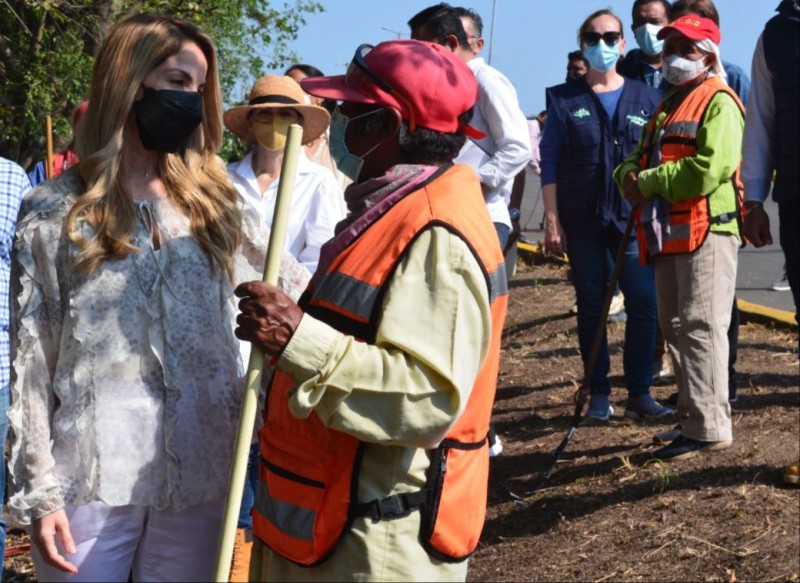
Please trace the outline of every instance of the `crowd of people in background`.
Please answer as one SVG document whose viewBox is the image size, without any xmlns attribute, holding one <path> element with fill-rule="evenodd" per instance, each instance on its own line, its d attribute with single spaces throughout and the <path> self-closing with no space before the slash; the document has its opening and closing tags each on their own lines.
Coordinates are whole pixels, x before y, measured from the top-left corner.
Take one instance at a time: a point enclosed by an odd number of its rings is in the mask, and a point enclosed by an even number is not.
<svg viewBox="0 0 800 583">
<path fill-rule="evenodd" d="M 254 82 L 246 102 L 224 110 L 214 42 L 196 25 L 167 15 L 138 14 L 114 24 L 97 53 L 87 99 L 73 110 L 73 139 L 49 169 L 40 161 L 29 172 L 0 157 L 0 291 L 0 441 L 9 433 L 7 513 L 30 532 L 38 580 L 212 580 L 247 363 L 253 344 L 269 356 L 237 529 L 230 580 L 466 580 L 468 557 L 478 544 L 486 510 L 489 460 L 504 449 L 490 422 L 500 363 L 500 342 L 509 294 L 509 253 L 517 244 L 526 167 L 542 179 L 544 252 L 568 258 L 576 299 L 578 342 L 588 379 L 585 423 L 606 424 L 612 417 L 609 349 L 603 320 L 613 292 L 624 313 L 625 418 L 675 425 L 654 435 L 656 459 L 673 462 L 731 447 L 739 318 L 735 294 L 738 248 L 773 244 L 765 198 L 777 201 L 786 279 L 797 307 L 800 179 L 800 1 L 783 0 L 755 46 L 751 74 L 725 59 L 718 11 L 711 0 L 633 0 L 630 29 L 638 48 L 629 50 L 622 18 L 609 9 L 597 10 L 577 25 L 577 49 L 567 55 L 566 81 L 545 90 L 546 109 L 526 120 L 511 80 L 483 59 L 483 19 L 472 9 L 437 3 L 408 18 L 410 39 L 358 46 L 345 75 L 331 76 L 300 62 Z M 261 282 L 290 127 L 300 126 L 302 139 L 277 286 Z M 243 157 L 225 162 L 218 155 L 225 127 L 243 143 Z M 653 384 L 674 381 L 678 391 L 663 403 L 651 396 Z M 792 463 L 783 481 L 798 484 L 800 469 Z"/>
</svg>

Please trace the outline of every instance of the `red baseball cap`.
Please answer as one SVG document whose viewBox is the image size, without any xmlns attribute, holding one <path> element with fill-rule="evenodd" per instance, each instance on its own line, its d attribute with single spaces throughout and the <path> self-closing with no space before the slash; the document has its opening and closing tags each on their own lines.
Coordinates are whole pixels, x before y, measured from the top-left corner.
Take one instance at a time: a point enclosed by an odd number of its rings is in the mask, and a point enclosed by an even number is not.
<svg viewBox="0 0 800 583">
<path fill-rule="evenodd" d="M 674 21 L 660 30 L 657 35 L 657 39 L 664 39 L 670 32 L 675 31 L 694 41 L 709 39 L 717 45 L 720 45 L 721 34 L 717 25 L 710 19 L 695 15 L 685 15 L 678 18 Z"/>
<path fill-rule="evenodd" d="M 395 107 L 409 123 L 411 131 L 417 126 L 445 133 L 461 132 L 476 138 L 484 137 L 483 133 L 459 123 L 458 117 L 472 107 L 478 99 L 478 86 L 474 75 L 464 62 L 445 46 L 417 40 L 395 40 L 381 43 L 373 47 L 369 45 L 360 45 L 345 75 L 307 78 L 301 80 L 301 85 L 308 94 L 328 99 Z"/>
</svg>

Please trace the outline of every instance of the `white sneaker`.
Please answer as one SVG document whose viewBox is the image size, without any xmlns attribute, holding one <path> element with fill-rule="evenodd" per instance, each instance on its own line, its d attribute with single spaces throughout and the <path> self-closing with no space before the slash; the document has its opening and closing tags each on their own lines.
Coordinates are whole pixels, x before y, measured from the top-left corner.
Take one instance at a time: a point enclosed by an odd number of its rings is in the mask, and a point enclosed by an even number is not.
<svg viewBox="0 0 800 583">
<path fill-rule="evenodd" d="M 489 456 L 494 457 L 498 456 L 503 450 L 503 445 L 499 437 L 494 433 L 494 440 L 490 446 L 489 451 Z"/>
<path fill-rule="evenodd" d="M 774 291 L 787 291 L 791 289 L 787 278 L 785 277 L 780 280 L 772 284 L 771 289 Z"/>
<path fill-rule="evenodd" d="M 625 307 L 624 302 L 624 296 L 621 292 L 613 296 L 610 306 L 608 314 L 609 317 L 613 316 L 624 310 Z"/>
<path fill-rule="evenodd" d="M 665 356 L 663 360 L 659 361 L 654 361 L 653 368 L 652 384 L 658 386 L 668 385 L 675 382 L 675 375 L 669 363 L 669 359 Z"/>
</svg>

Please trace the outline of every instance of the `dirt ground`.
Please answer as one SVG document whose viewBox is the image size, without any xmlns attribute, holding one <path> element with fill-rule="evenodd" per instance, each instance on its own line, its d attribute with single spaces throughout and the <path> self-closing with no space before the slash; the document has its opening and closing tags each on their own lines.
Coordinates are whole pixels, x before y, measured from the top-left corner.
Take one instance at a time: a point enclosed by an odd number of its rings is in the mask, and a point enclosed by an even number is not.
<svg viewBox="0 0 800 583">
<path fill-rule="evenodd" d="M 549 481 L 536 493 L 531 493 L 554 450 L 569 428 L 574 408 L 573 394 L 582 377 L 574 314 L 569 313 L 575 297 L 567 278 L 567 267 L 551 263 L 540 265 L 520 264 L 512 283 L 494 422 L 505 448 L 492 462 L 488 514 L 480 546 L 471 560 L 468 578 L 473 581 L 799 581 L 800 566 L 800 488 L 785 487 L 781 480 L 784 467 L 800 457 L 800 365 L 797 333 L 752 323 L 741 324 L 736 380 L 741 400 L 733 409 L 734 445 L 728 450 L 668 465 L 653 460 L 652 433 L 671 427 L 674 422 L 651 423 L 631 422 L 622 417 L 626 395 L 621 374 L 623 324 L 608 324 L 612 358 L 612 402 L 617 412 L 608 425 L 580 427 Z M 5 581 L 36 581 L 23 536 L 13 531 L 8 544 L 20 554 L 5 560 Z M 673 385 L 653 388 L 656 398 L 664 400 L 676 389 Z"/>
</svg>

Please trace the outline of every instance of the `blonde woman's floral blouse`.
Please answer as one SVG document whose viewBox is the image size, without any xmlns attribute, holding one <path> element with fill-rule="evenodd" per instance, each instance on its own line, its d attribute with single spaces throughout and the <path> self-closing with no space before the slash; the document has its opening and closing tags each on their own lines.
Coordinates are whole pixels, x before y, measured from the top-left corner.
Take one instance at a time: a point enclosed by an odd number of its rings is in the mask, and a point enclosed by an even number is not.
<svg viewBox="0 0 800 583">
<path fill-rule="evenodd" d="M 176 511 L 225 496 L 243 386 L 243 370 L 238 341 L 233 334 L 236 307 L 232 284 L 225 274 L 215 269 L 190 232 L 188 218 L 165 198 L 155 203 L 136 202 L 137 223 L 132 242 L 140 251 L 121 259 L 104 261 L 94 273 L 85 277 L 74 270 L 77 247 L 67 236 L 66 219 L 79 187 L 74 176 L 68 175 L 36 188 L 24 201 L 17 228 L 12 271 L 12 404 L 9 411 L 11 438 L 9 511 L 17 522 L 28 523 L 65 506 L 100 501 L 110 505 L 141 505 Z M 254 232 L 236 259 L 237 281 L 259 277 L 257 262 L 264 257 L 266 244 Z M 308 279 L 308 273 L 288 256 L 283 258 L 281 286 L 296 298 Z M 153 245 L 154 225 L 161 235 L 158 250 Z M 89 238 L 88 226 L 81 234 Z"/>
</svg>

